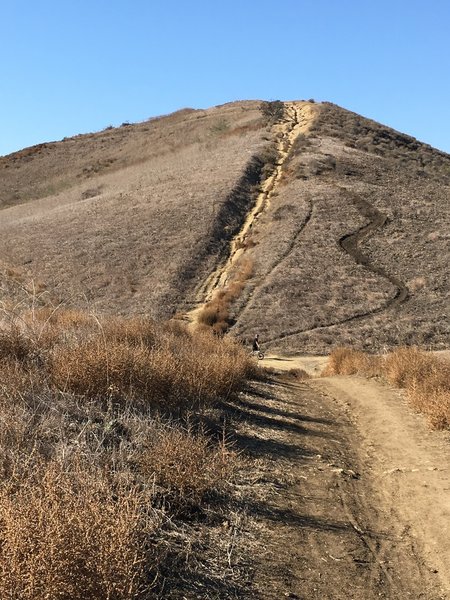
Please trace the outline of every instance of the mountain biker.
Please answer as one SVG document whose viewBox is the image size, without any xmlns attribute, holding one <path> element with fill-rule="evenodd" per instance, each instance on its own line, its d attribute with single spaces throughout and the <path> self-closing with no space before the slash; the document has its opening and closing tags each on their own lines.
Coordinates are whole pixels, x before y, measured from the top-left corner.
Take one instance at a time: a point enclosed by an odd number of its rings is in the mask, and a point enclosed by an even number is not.
<svg viewBox="0 0 450 600">
<path fill-rule="evenodd" d="M 259 338 L 259 334 L 256 334 L 253 341 L 253 347 L 252 345 L 253 351 L 254 352 L 259 352 L 260 350 Z"/>
</svg>

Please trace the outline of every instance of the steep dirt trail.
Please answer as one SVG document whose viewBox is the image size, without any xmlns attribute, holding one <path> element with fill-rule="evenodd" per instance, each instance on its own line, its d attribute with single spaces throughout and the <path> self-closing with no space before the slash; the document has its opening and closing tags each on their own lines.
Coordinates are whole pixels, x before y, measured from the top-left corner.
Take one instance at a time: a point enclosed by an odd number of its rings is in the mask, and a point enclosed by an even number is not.
<svg viewBox="0 0 450 600">
<path fill-rule="evenodd" d="M 297 335 L 326 329 L 347 323 L 361 320 L 389 309 L 393 309 L 407 300 L 409 294 L 408 289 L 403 282 L 380 266 L 373 263 L 360 249 L 359 244 L 376 230 L 384 226 L 387 221 L 387 217 L 359 195 L 345 188 L 341 189 L 348 196 L 368 222 L 357 230 L 340 238 L 339 244 L 343 251 L 359 264 L 369 271 L 387 279 L 394 287 L 396 291 L 387 301 L 377 307 L 351 315 L 343 319 L 337 320 L 327 324 L 310 328 L 297 329 L 288 333 L 268 338 L 267 343 L 283 340 Z"/>
<path fill-rule="evenodd" d="M 379 382 L 352 377 L 316 378 L 296 384 L 281 378 L 268 385 L 256 384 L 236 407 L 242 421 L 237 433 L 238 445 L 267 465 L 253 483 L 254 497 L 248 508 L 255 521 L 245 534 L 260 545 L 252 550 L 256 559 L 256 598 L 275 600 L 283 597 L 324 600 L 400 600 L 410 598 L 416 600 L 448 600 L 450 596 L 450 477 L 448 465 L 449 435 L 430 431 L 423 418 L 413 413 L 398 394 Z M 264 492 L 273 480 L 272 490 Z"/>
<path fill-rule="evenodd" d="M 277 138 L 277 153 L 278 159 L 272 174 L 262 182 L 260 192 L 257 197 L 254 205 L 247 215 L 240 230 L 231 242 L 227 260 L 218 265 L 216 269 L 197 290 L 197 307 L 187 314 L 188 321 L 195 322 L 199 313 L 206 303 L 210 301 L 217 290 L 225 288 L 229 284 L 235 268 L 244 255 L 246 250 L 245 243 L 253 227 L 262 213 L 268 210 L 271 199 L 276 190 L 284 170 L 284 165 L 295 140 L 300 134 L 308 131 L 316 114 L 317 108 L 314 104 L 306 102 L 291 102 L 285 104 L 285 118 L 280 122 L 275 124 L 272 131 Z"/>
</svg>

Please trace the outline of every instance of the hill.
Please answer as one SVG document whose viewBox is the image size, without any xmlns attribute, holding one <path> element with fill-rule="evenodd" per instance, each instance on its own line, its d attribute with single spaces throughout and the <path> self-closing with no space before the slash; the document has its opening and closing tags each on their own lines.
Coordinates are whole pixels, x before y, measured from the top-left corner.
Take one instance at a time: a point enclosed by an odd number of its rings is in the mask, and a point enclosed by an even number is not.
<svg viewBox="0 0 450 600">
<path fill-rule="evenodd" d="M 105 312 L 136 313 L 157 317 L 184 316 L 238 281 L 244 265 L 245 277 L 228 303 L 225 318 L 235 335 L 250 337 L 258 330 L 266 348 L 287 352 L 327 352 L 331 346 L 349 344 L 371 350 L 404 344 L 418 344 L 437 349 L 449 347 L 448 276 L 450 223 L 450 156 L 399 132 L 328 103 L 299 102 L 285 103 L 282 119 L 268 124 L 256 102 L 237 102 L 205 110 L 185 110 L 166 117 L 30 148 L 0 159 L 0 179 L 2 286 L 5 301 L 32 291 L 40 303 L 64 302 Z"/>
<path fill-rule="evenodd" d="M 202 111 L 185 110 L 166 117 L 30 148 L 3 158 L 0 162 L 1 233 L 0 256 L 20 285 L 33 279 L 39 291 L 47 290 L 53 302 L 60 300 L 93 307 L 99 311 L 145 313 L 155 317 L 170 316 L 183 301 L 185 289 L 198 264 L 200 275 L 213 268 L 240 215 L 233 208 L 241 202 L 245 211 L 250 200 L 249 188 L 258 181 L 258 173 L 262 166 L 257 157 L 265 145 L 257 102 Z"/>
</svg>

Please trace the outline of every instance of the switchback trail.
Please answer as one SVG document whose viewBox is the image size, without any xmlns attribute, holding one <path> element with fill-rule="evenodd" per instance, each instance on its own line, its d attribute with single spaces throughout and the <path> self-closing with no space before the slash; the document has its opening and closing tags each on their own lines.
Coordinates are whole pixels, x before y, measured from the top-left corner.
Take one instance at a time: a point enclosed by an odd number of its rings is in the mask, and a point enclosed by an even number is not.
<svg viewBox="0 0 450 600">
<path fill-rule="evenodd" d="M 253 539 L 251 550 L 255 563 L 255 593 L 250 597 L 271 600 L 287 598 L 326 600 L 448 600 L 450 596 L 450 548 L 448 435 L 428 430 L 424 418 L 412 413 L 399 394 L 381 383 L 354 377 L 319 378 L 298 382 L 280 376 L 268 384 L 258 383 L 240 398 L 235 410 L 239 421 L 236 433 L 238 446 L 258 459 L 261 471 L 252 482 L 248 510 L 252 518 L 242 536 L 242 543 Z"/>
<path fill-rule="evenodd" d="M 396 291 L 389 299 L 380 306 L 348 316 L 348 317 L 315 327 L 297 329 L 288 333 L 268 338 L 267 343 L 283 340 L 297 335 L 326 329 L 347 323 L 354 322 L 396 307 L 408 299 L 408 289 L 403 282 L 380 266 L 375 264 L 360 250 L 359 245 L 362 240 L 366 238 L 377 229 L 383 227 L 387 221 L 387 217 L 359 195 L 345 188 L 341 188 L 343 192 L 348 195 L 360 212 L 369 222 L 354 232 L 345 235 L 339 239 L 339 244 L 343 251 L 353 258 L 353 260 L 368 270 L 388 280 L 394 287 Z"/>
</svg>

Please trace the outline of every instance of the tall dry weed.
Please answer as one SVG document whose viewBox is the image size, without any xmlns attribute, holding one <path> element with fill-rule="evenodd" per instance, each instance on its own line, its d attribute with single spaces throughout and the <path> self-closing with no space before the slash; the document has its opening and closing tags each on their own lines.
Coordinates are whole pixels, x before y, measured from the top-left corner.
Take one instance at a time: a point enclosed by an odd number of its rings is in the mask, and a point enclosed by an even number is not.
<svg viewBox="0 0 450 600">
<path fill-rule="evenodd" d="M 0 599 L 40 600 L 44 598 L 117 600 L 149 598 L 153 583 L 178 552 L 164 536 L 164 522 L 192 516 L 223 493 L 237 464 L 235 454 L 226 444 L 188 427 L 184 423 L 202 421 L 195 413 L 225 398 L 242 386 L 255 368 L 242 348 L 231 339 L 217 337 L 210 331 L 192 332 L 177 323 L 159 324 L 144 318 L 126 319 L 79 314 L 71 311 L 46 309 L 18 315 L 2 324 L 0 342 Z M 171 417 L 163 423 L 158 416 L 162 411 Z"/>
<path fill-rule="evenodd" d="M 363 352 L 349 348 L 343 347 L 338 347 L 330 355 L 327 365 L 323 373 L 325 375 L 335 375 L 339 374 L 348 375 L 362 373 L 367 376 L 376 376 L 380 373 L 379 357 L 373 355 L 369 355 Z"/>
<path fill-rule="evenodd" d="M 348 348 L 338 348 L 331 353 L 324 375 L 349 374 L 359 373 L 368 376 L 382 376 L 391 384 L 405 390 L 407 398 L 415 408 L 426 415 L 433 427 L 442 429 L 450 427 L 450 362 L 414 347 L 396 348 L 396 350 L 384 356 L 374 356 Z"/>
<path fill-rule="evenodd" d="M 141 472 L 154 481 L 156 488 L 162 495 L 163 501 L 169 504 L 171 510 L 178 512 L 200 506 L 206 495 L 216 494 L 222 489 L 235 469 L 237 456 L 224 440 L 218 445 L 212 445 L 204 435 L 175 428 L 159 429 L 156 436 L 147 441 L 139 457 L 139 463 Z"/>
<path fill-rule="evenodd" d="M 230 326 L 230 310 L 233 303 L 241 294 L 245 286 L 247 280 L 251 277 L 253 270 L 253 262 L 250 260 L 244 260 L 232 282 L 222 289 L 216 291 L 211 301 L 206 304 L 198 316 L 198 321 L 201 325 L 205 325 L 212 328 L 215 333 L 222 335 L 227 332 Z"/>
<path fill-rule="evenodd" d="M 228 396 L 238 388 L 252 373 L 253 366 L 240 346 L 231 339 L 218 339 L 209 332 L 201 330 L 194 335 L 181 336 L 169 330 L 160 330 L 156 336 L 152 335 L 152 347 L 142 341 L 136 346 L 136 337 L 117 338 L 110 331 L 106 338 L 101 334 L 76 343 L 55 348 L 47 364 L 50 382 L 59 389 L 87 397 L 113 401 L 124 405 L 130 402 L 140 408 L 153 408 L 164 411 L 190 410 Z"/>
<path fill-rule="evenodd" d="M 98 600 L 127 600 L 138 597 L 149 585 L 149 577 L 155 574 L 162 555 L 161 549 L 152 539 L 160 524 L 159 518 L 150 508 L 150 492 L 138 487 L 124 477 L 115 477 L 74 459 L 69 466 L 54 462 L 44 465 L 24 479 L 11 481 L 0 488 L 0 597 L 12 600 L 41 600 L 45 598 L 80 600 L 91 598 Z"/>
</svg>

